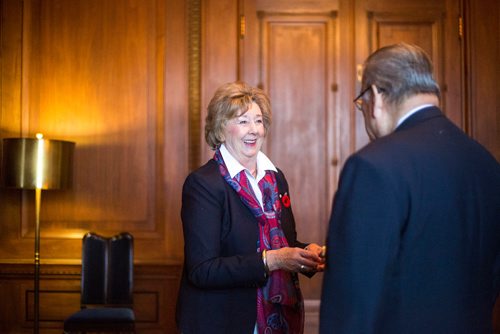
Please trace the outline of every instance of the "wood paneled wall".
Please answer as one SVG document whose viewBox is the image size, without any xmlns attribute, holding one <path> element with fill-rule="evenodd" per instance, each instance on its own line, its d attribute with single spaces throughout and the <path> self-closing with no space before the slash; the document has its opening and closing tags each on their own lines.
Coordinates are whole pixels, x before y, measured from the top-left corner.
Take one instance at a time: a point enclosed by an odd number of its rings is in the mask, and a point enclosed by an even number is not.
<svg viewBox="0 0 500 334">
<path fill-rule="evenodd" d="M 182 258 L 182 252 L 175 243 L 180 232 L 178 212 L 180 207 L 179 191 L 187 171 L 187 102 L 186 40 L 184 32 L 186 28 L 185 4 L 176 1 L 157 0 L 124 2 L 120 1 L 45 1 L 30 0 L 22 2 L 3 1 L 3 35 L 16 34 L 17 39 L 4 40 L 3 50 L 6 55 L 3 62 L 2 113 L 1 126 L 2 136 L 31 136 L 40 131 L 48 138 L 76 141 L 73 190 L 59 192 L 44 192 L 41 216 L 44 258 L 70 259 L 79 258 L 79 241 L 84 232 L 90 230 L 105 234 L 125 230 L 133 232 L 136 239 L 137 261 L 156 262 Z M 26 192 L 17 207 L 27 214 L 16 218 L 1 238 L 8 240 L 18 239 L 10 249 L 0 247 L 0 258 L 29 259 L 33 233 L 31 218 L 32 194 Z M 18 199 L 20 192 L 2 190 L 2 197 Z"/>
<path fill-rule="evenodd" d="M 86 231 L 93 231 L 108 236 L 123 231 L 130 231 L 135 237 L 135 300 L 139 332 L 162 333 L 174 331 L 174 309 L 183 254 L 180 215 L 180 196 L 182 184 L 188 172 L 188 22 L 188 1 L 168 0 L 23 0 L 2 0 L 1 5 L 1 98 L 0 137 L 34 136 L 39 131 L 47 138 L 76 141 L 73 188 L 65 191 L 44 191 L 42 195 L 41 220 L 41 269 L 40 316 L 42 332 L 61 332 L 62 320 L 79 307 L 79 263 L 81 256 L 81 238 Z M 0 189 L 0 295 L 9 297 L 9 303 L 0 308 L 0 333 L 28 332 L 33 320 L 32 308 L 33 284 L 31 280 L 34 243 L 34 193 L 30 191 Z"/>
<path fill-rule="evenodd" d="M 177 264 L 145 264 L 135 263 L 134 290 L 134 306 L 136 321 L 137 333 L 159 334 L 168 333 L 175 333 L 173 316 L 175 312 L 175 303 L 181 266 Z M 63 320 L 80 307 L 80 278 L 81 268 L 80 264 L 46 264 L 42 264 L 39 299 L 40 311 L 40 333 L 51 334 L 61 334 Z M 0 290 L 2 294 L 2 299 L 9 303 L 1 307 L 0 318 L 0 332 L 13 334 L 32 333 L 34 315 L 33 310 L 34 297 L 33 282 L 33 264 L 14 263 L 10 264 L 3 263 L 0 267 Z"/>
<path fill-rule="evenodd" d="M 42 131 L 46 138 L 76 141 L 74 186 L 72 190 L 43 192 L 41 219 L 42 244 L 41 321 L 42 333 L 61 333 L 62 319 L 78 308 L 81 237 L 89 229 L 109 236 L 126 229 L 136 237 L 135 296 L 139 333 L 174 333 L 174 310 L 183 252 L 180 212 L 182 183 L 188 172 L 212 155 L 203 141 L 204 111 L 216 87 L 225 82 L 244 79 L 253 84 L 260 83 L 254 60 L 259 58 L 258 50 L 250 47 L 260 37 L 250 34 L 243 40 L 241 15 L 260 6 L 289 8 L 290 0 L 107 0 L 0 0 L 1 71 L 0 76 L 0 138 L 30 136 Z M 444 0 L 437 16 L 435 2 L 427 0 L 419 4 L 429 7 L 418 15 L 431 18 L 425 28 L 432 36 L 459 28 L 443 7 L 465 15 L 465 35 L 440 45 L 429 45 L 439 58 L 453 45 L 462 48 L 462 54 L 445 58 L 446 70 L 441 78 L 447 84 L 449 116 L 489 149 L 500 160 L 500 118 L 498 110 L 498 42 L 498 1 Z M 339 169 L 350 153 L 363 144 L 362 126 L 353 115 L 351 100 L 358 90 L 355 67 L 371 51 L 361 38 L 391 22 L 385 8 L 401 8 L 392 1 L 350 0 L 320 1 L 317 10 L 336 8 L 334 45 L 337 119 L 336 147 Z M 0 296 L 9 302 L 0 307 L 0 333 L 30 333 L 32 328 L 34 215 L 34 194 L 28 191 L 0 189 Z M 317 318 L 318 302 L 309 299 L 313 314 L 311 329 Z M 495 325 L 500 333 L 500 310 L 497 306 Z M 258 17 L 248 17 L 248 27 L 258 24 Z M 445 73 L 460 73 L 457 83 Z M 310 5 L 310 1 L 294 0 L 295 5 Z"/>
</svg>

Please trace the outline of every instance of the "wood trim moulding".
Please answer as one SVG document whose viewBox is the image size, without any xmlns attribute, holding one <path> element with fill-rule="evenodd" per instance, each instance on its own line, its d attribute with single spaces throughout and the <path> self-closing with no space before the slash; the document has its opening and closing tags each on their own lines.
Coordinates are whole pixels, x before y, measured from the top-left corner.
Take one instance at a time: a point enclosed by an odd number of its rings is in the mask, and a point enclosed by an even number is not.
<svg viewBox="0 0 500 334">
<path fill-rule="evenodd" d="M 9 279 L 23 279 L 32 278 L 34 271 L 34 267 L 33 263 L 26 263 L 21 262 L 17 263 L 0 263 L 0 280 Z M 40 269 L 42 278 L 49 278 L 56 277 L 61 278 L 65 277 L 65 278 L 77 276 L 79 277 L 81 273 L 81 264 L 66 264 L 48 265 L 42 263 Z"/>
<path fill-rule="evenodd" d="M 134 279 L 152 277 L 157 276 L 167 278 L 179 278 L 182 265 L 178 263 L 160 264 L 146 263 L 134 263 L 134 271 L 135 275 Z M 34 270 L 34 264 L 26 261 L 22 261 L 18 262 L 6 262 L 0 263 L 0 279 L 11 278 L 19 278 L 32 277 Z M 67 275 L 81 275 L 81 263 L 75 261 L 71 263 L 41 263 L 41 272 L 44 277 Z"/>
<path fill-rule="evenodd" d="M 189 170 L 193 170 L 199 166 L 200 162 L 201 149 L 200 145 L 201 139 L 201 116 L 200 112 L 201 104 L 201 27 L 201 0 L 189 0 L 188 17 L 188 65 L 189 77 L 188 81 L 189 127 Z"/>
</svg>

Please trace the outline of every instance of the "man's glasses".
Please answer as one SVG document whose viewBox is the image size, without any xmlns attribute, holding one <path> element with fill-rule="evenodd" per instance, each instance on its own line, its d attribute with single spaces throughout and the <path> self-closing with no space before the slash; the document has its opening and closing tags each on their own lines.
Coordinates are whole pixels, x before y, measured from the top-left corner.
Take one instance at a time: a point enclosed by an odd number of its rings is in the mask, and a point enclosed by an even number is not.
<svg viewBox="0 0 500 334">
<path fill-rule="evenodd" d="M 353 101 L 353 102 L 358 110 L 361 111 L 363 111 L 363 105 L 364 103 L 362 99 L 363 95 L 372 87 L 370 86 L 367 87 L 367 88 L 362 91 L 361 92 Z"/>
</svg>

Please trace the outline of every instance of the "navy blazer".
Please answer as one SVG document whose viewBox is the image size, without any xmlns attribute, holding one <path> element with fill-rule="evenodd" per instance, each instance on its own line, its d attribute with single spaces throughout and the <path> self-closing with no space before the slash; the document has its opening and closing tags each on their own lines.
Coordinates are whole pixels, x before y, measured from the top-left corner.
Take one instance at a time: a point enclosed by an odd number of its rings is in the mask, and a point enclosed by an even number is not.
<svg viewBox="0 0 500 334">
<path fill-rule="evenodd" d="M 483 147 L 471 139 L 444 116 L 437 107 L 429 107 L 412 115 L 391 134 L 378 139 L 350 157 L 343 168 L 334 201 L 327 239 L 327 263 L 323 283 L 320 317 L 320 334 L 345 334 L 370 333 L 391 334 L 420 333 L 431 334 L 456 333 L 473 334 L 492 333 L 492 309 L 499 292 L 500 280 L 500 165 Z"/>
<path fill-rule="evenodd" d="M 181 215 L 182 219 L 185 245 L 184 250 L 184 265 L 177 304 L 176 319 L 178 328 L 183 334 L 200 333 L 253 333 L 256 320 L 256 303 L 257 287 L 264 286 L 267 280 L 261 254 L 257 252 L 257 243 L 259 236 L 257 221 L 249 209 L 244 205 L 239 196 L 227 183 L 220 174 L 217 162 L 211 160 L 188 176 L 183 187 Z M 303 247 L 307 245 L 297 241 L 292 209 L 282 206 L 281 224 L 290 247 Z M 281 171 L 277 172 L 276 177 L 280 195 L 288 191 L 288 185 Z"/>
</svg>

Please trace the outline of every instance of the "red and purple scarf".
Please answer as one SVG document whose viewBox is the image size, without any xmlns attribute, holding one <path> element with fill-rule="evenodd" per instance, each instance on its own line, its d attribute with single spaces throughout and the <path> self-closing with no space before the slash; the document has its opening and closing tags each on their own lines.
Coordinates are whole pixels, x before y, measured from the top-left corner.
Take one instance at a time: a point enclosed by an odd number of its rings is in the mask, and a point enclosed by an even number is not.
<svg viewBox="0 0 500 334">
<path fill-rule="evenodd" d="M 299 282 L 296 274 L 281 270 L 272 271 L 265 286 L 257 289 L 257 325 L 259 333 L 272 334 L 303 334 L 304 313 L 302 296 L 299 287 Z M 218 162 L 220 173 L 226 181 L 238 194 L 243 203 L 249 208 L 257 220 L 259 228 L 259 239 L 257 243 L 257 252 L 273 249 L 277 249 L 289 246 L 281 226 L 280 220 L 281 212 L 281 204 L 279 199 L 276 179 L 273 171 L 267 171 L 264 177 L 258 182 L 263 198 L 263 210 L 252 189 L 244 170 L 231 178 L 220 152 L 218 149 L 214 156 L 214 160 Z"/>
</svg>

